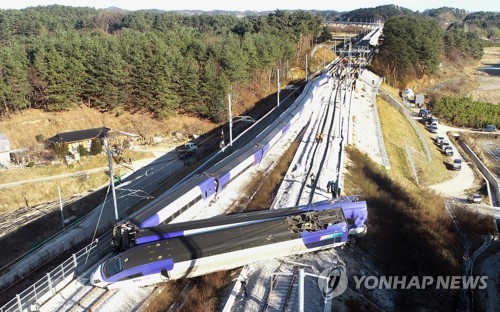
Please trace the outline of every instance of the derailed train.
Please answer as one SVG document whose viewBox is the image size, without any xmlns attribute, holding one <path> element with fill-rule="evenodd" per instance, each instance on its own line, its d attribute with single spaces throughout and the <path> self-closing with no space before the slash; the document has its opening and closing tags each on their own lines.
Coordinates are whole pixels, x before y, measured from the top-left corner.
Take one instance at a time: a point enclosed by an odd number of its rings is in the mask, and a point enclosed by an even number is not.
<svg viewBox="0 0 500 312">
<path fill-rule="evenodd" d="M 300 207 L 262 211 L 232 215 L 136 230 L 130 233 L 130 244 L 125 248 L 130 248 L 102 263 L 91 276 L 91 284 L 100 287 L 117 288 L 129 286 L 142 286 L 187 277 L 193 277 L 217 271 L 231 269 L 260 260 L 309 252 L 344 245 L 350 237 L 363 235 L 366 231 L 367 210 L 366 201 L 348 201 L 338 202 L 324 201 Z"/>
<path fill-rule="evenodd" d="M 113 243 L 116 249 L 121 250 L 131 247 L 124 247 L 123 242 L 129 243 L 131 228 L 146 228 L 168 223 L 182 214 L 190 213 L 188 219 L 207 206 L 225 190 L 229 184 L 246 171 L 262 162 L 268 154 L 270 150 L 288 131 L 292 124 L 300 123 L 305 124 L 308 118 L 304 118 L 303 112 L 311 106 L 314 90 L 329 82 L 330 78 L 326 71 L 309 83 L 302 94 L 293 105 L 261 133 L 256 136 L 249 144 L 235 152 L 222 162 L 205 171 L 202 175 L 193 176 L 176 189 L 158 198 L 129 220 L 115 226 L 113 230 Z M 92 283 L 97 286 L 119 287 L 123 284 L 131 284 L 146 285 L 155 282 L 159 277 L 155 270 L 160 269 L 161 276 L 169 275 L 167 279 L 204 274 L 203 271 L 217 266 L 199 264 L 208 260 L 213 261 L 211 257 L 195 258 L 198 253 L 187 255 L 186 250 L 176 252 L 176 258 L 170 258 L 171 265 L 166 265 L 165 261 L 158 258 L 154 263 L 140 264 L 142 260 L 129 262 L 128 254 L 140 255 L 157 244 L 177 245 L 176 249 L 183 250 L 183 243 L 187 236 L 183 234 L 177 237 L 157 237 L 167 240 L 149 241 L 141 244 L 141 240 L 134 241 L 138 246 L 132 248 L 100 265 L 98 270 L 93 274 Z M 206 231 L 205 227 L 198 227 L 189 234 L 189 239 L 204 241 L 210 236 L 213 245 L 212 236 L 217 235 L 215 231 Z M 299 244 L 298 248 L 296 253 L 313 250 L 311 246 L 300 246 L 301 237 L 288 237 L 289 244 Z M 268 239 L 257 235 L 255 244 L 270 243 Z M 255 227 L 261 221 L 255 221 L 241 226 L 245 229 Z M 350 230 L 354 232 L 362 231 L 364 227 L 364 221 L 362 226 L 354 226 Z M 346 235 L 350 232 L 346 224 L 342 228 Z M 321 246 L 328 246 L 327 241 L 319 240 Z M 235 260 L 231 267 L 237 267 L 239 262 Z M 338 243 L 344 244 L 347 236 Z M 182 266 L 196 270 L 187 269 L 183 272 Z M 241 234 L 241 229 L 232 229 Z M 330 228 L 323 230 L 329 232 L 334 231 Z M 173 262 L 178 263 L 173 271 Z M 164 259 L 164 254 L 156 256 Z M 219 270 L 223 270 L 225 266 L 219 266 Z M 237 241 L 243 237 L 238 237 L 233 239 Z M 204 249 L 213 248 L 212 244 Z M 238 257 L 246 258 L 241 253 Z M 366 204 L 361 210 L 366 210 Z M 192 252 L 192 246 L 187 251 Z M 313 235 L 311 239 L 318 239 Z M 183 261 L 179 259 L 190 259 Z"/>
<path fill-rule="evenodd" d="M 286 111 L 265 130 L 254 138 L 249 144 L 235 152 L 223 161 L 208 169 L 202 174 L 191 177 L 176 189 L 158 198 L 150 204 L 141 212 L 134 215 L 130 220 L 134 225 L 141 228 L 154 226 L 168 223 L 189 210 L 192 215 L 183 219 L 188 219 L 196 214 L 202 208 L 208 206 L 210 202 L 222 194 L 230 183 L 247 170 L 260 164 L 268 154 L 270 150 L 288 131 L 291 125 L 299 122 L 306 123 L 308 118 L 303 118 L 303 112 L 311 106 L 314 91 L 330 80 L 330 76 L 325 72 L 308 84 L 303 93 L 290 108 Z M 120 230 L 119 226 L 114 230 Z"/>
</svg>

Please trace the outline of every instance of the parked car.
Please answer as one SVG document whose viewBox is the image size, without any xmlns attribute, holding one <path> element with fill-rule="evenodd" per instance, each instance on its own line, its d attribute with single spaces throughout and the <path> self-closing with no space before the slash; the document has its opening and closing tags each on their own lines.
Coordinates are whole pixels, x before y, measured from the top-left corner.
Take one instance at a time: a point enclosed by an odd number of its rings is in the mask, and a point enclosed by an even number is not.
<svg viewBox="0 0 500 312">
<path fill-rule="evenodd" d="M 444 141 L 444 137 L 438 135 L 438 137 L 437 135 L 434 139 L 437 145 L 438 144 L 442 144 L 440 143 Z"/>
<path fill-rule="evenodd" d="M 446 146 L 443 151 L 446 156 L 453 156 L 454 154 L 453 150 L 452 150 L 451 146 Z"/>
<path fill-rule="evenodd" d="M 454 159 L 453 164 L 453 170 L 461 170 L 461 168 L 462 160 L 460 159 Z"/>
<path fill-rule="evenodd" d="M 450 146 L 450 143 L 447 141 L 442 140 L 439 146 L 440 146 L 440 147 L 443 151 L 445 148 Z"/>
<path fill-rule="evenodd" d="M 431 113 L 430 110 L 426 109 L 420 109 L 419 114 L 420 117 L 422 117 L 426 115 Z"/>
<path fill-rule="evenodd" d="M 482 200 L 480 195 L 476 193 L 474 193 L 470 195 L 467 198 L 468 202 L 471 203 L 481 203 Z"/>
<path fill-rule="evenodd" d="M 438 132 L 438 128 L 437 125 L 432 125 L 429 127 L 429 131 L 432 133 L 436 133 Z"/>
<path fill-rule="evenodd" d="M 479 131 L 488 132 L 496 132 L 497 129 L 496 128 L 494 125 L 488 125 L 484 128 L 480 128 Z"/>
</svg>

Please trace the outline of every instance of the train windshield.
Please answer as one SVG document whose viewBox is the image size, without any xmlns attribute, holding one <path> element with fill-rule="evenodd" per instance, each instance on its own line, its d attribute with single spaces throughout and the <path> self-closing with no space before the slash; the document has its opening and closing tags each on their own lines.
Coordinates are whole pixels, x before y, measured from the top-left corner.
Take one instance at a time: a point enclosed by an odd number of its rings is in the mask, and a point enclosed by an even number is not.
<svg viewBox="0 0 500 312">
<path fill-rule="evenodd" d="M 105 278 L 108 278 L 122 271 L 123 270 L 121 257 L 119 256 L 118 256 L 106 262 L 103 266 L 103 273 Z"/>
</svg>

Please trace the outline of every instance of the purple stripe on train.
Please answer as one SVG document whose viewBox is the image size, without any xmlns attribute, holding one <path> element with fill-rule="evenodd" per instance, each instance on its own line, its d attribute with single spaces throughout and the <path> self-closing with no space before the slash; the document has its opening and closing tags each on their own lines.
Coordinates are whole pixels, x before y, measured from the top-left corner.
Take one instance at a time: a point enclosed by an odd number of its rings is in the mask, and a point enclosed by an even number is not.
<svg viewBox="0 0 500 312">
<path fill-rule="evenodd" d="M 184 236 L 184 231 L 179 231 L 175 232 L 165 233 L 160 233 L 153 235 L 139 237 L 135 240 L 137 245 L 144 244 L 150 242 L 157 241 L 163 239 L 167 239 L 175 237 Z"/>
</svg>

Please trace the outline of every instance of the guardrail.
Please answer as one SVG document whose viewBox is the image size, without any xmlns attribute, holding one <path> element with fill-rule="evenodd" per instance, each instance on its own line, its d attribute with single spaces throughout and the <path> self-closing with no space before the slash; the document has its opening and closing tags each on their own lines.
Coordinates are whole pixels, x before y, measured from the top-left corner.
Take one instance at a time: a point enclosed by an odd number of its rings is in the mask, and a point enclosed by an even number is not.
<svg viewBox="0 0 500 312">
<path fill-rule="evenodd" d="M 78 252 L 74 254 L 60 265 L 48 273 L 41 279 L 36 282 L 0 308 L 0 312 L 25 311 L 38 311 L 39 307 L 73 280 L 77 276 L 98 262 L 102 257 L 110 252 L 112 247 L 110 243 L 111 237 L 110 233 L 97 239 Z"/>
<path fill-rule="evenodd" d="M 381 154 L 382 163 L 386 169 L 390 169 L 390 163 L 388 155 L 386 150 L 382 132 L 381 125 L 378 112 L 378 108 L 376 96 L 379 93 L 380 89 L 380 76 L 374 86 L 372 87 L 377 89 L 373 93 L 372 97 L 372 102 L 374 107 L 373 112 L 373 116 L 375 120 L 376 128 L 376 135 L 379 147 Z"/>
<path fill-rule="evenodd" d="M 494 193 L 496 197 L 497 205 L 499 205 L 498 201 L 500 201 L 500 185 L 496 177 L 492 173 L 483 163 L 475 153 L 469 147 L 465 142 L 459 139 L 458 143 L 469 157 L 474 161 L 479 170 L 485 177 L 490 184 L 492 193 Z M 496 204 L 492 202 L 493 206 Z"/>
</svg>

